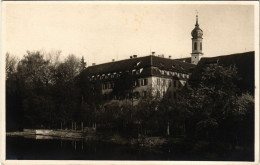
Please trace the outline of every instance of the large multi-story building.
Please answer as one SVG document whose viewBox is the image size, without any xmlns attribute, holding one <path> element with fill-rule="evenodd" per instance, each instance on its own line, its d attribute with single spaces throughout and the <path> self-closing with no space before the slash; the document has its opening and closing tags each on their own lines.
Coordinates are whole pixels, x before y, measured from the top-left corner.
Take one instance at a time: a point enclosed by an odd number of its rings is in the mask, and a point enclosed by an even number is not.
<svg viewBox="0 0 260 165">
<path fill-rule="evenodd" d="M 141 97 L 145 97 L 149 94 L 155 97 L 160 97 L 158 98 L 166 97 L 174 99 L 178 97 L 178 91 L 184 86 L 186 82 L 189 78 L 193 70 L 203 54 L 202 51 L 202 39 L 203 31 L 199 27 L 198 20 L 198 16 L 196 16 L 196 21 L 195 28 L 191 31 L 192 39 L 192 49 L 191 58 L 182 60 L 178 59 L 171 59 L 171 57 L 164 57 L 164 55 L 156 55 L 154 51 L 150 55 L 142 57 L 137 57 L 137 55 L 129 56 L 131 58 L 119 61 L 114 61 L 98 65 L 93 64 L 93 65 L 86 68 L 86 70 L 89 80 L 93 82 L 99 81 L 102 87 L 102 93 L 105 98 L 114 99 L 123 99 L 118 96 L 114 94 L 113 90 L 118 79 L 120 79 L 122 75 L 127 74 L 130 82 L 131 80 L 131 88 L 127 98 L 133 98 L 137 99 Z"/>
<path fill-rule="evenodd" d="M 100 81 L 102 85 L 102 92 L 105 97 L 111 94 L 115 86 L 116 81 L 122 77 L 119 77 L 127 72 L 133 78 L 129 77 L 129 81 L 133 81 L 133 87 L 132 91 L 135 98 L 144 97 L 151 93 L 154 96 L 160 97 L 166 95 L 171 98 L 176 98 L 177 92 L 180 89 L 185 85 L 185 83 L 189 78 L 192 70 L 196 65 L 184 62 L 170 59 L 171 58 L 165 58 L 161 56 L 156 56 L 153 54 L 151 55 L 142 57 L 138 57 L 135 55 L 130 57 L 130 59 L 107 63 L 88 67 L 86 70 L 88 74 L 88 78 L 92 81 Z M 114 95 L 111 98 L 117 99 Z"/>
</svg>

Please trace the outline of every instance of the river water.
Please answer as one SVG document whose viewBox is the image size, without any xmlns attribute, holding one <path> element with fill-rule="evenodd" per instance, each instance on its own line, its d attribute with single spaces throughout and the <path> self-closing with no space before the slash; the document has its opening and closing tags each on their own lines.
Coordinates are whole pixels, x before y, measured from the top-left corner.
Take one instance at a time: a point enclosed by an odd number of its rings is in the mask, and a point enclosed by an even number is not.
<svg viewBox="0 0 260 165">
<path fill-rule="evenodd" d="M 164 160 L 169 158 L 162 152 L 157 152 L 151 149 L 145 149 L 137 147 L 133 147 L 126 145 L 121 145 L 113 143 L 105 142 L 97 142 L 81 140 L 67 140 L 42 138 L 38 139 L 39 138 L 23 137 L 7 137 L 6 142 L 6 159 L 14 159 L 37 160 Z"/>
<path fill-rule="evenodd" d="M 163 146 L 155 148 L 143 147 L 137 146 L 121 145 L 113 143 L 107 142 L 97 142 L 81 140 L 70 140 L 52 139 L 47 137 L 43 138 L 43 137 L 38 138 L 34 137 L 6 137 L 6 159 L 9 160 L 64 160 L 164 160 L 222 160 L 241 160 L 248 159 L 246 155 L 228 153 L 224 153 L 221 155 L 217 155 L 214 151 L 210 153 L 192 152 L 194 153 L 189 152 L 190 150 L 189 146 L 184 146 L 181 148 L 177 149 L 172 146 Z"/>
</svg>

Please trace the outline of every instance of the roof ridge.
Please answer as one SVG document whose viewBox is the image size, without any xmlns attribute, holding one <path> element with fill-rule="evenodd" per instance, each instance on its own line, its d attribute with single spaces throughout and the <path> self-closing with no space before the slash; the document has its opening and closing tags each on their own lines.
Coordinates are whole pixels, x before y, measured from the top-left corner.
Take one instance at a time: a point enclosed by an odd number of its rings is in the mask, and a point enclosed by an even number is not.
<svg viewBox="0 0 260 165">
<path fill-rule="evenodd" d="M 129 58 L 116 61 L 112 61 L 99 64 L 93 65 L 95 66 L 99 66 L 112 63 L 124 61 L 130 60 L 144 58 L 149 56 L 141 56 L 143 57 Z M 91 67 L 93 66 L 88 66 Z"/>
<path fill-rule="evenodd" d="M 215 58 L 224 57 L 230 56 L 234 55 L 232 56 L 237 55 L 241 55 L 251 53 L 256 51 L 246 51 L 248 52 L 236 53 L 228 54 L 222 55 L 211 57 L 201 57 L 204 59 Z"/>
</svg>

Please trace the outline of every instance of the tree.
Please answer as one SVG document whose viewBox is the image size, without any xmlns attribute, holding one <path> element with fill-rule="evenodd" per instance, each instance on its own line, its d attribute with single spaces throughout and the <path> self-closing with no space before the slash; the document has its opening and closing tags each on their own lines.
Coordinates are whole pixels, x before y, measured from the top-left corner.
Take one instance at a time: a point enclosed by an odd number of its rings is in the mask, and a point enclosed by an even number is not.
<svg viewBox="0 0 260 165">
<path fill-rule="evenodd" d="M 86 63 L 83 56 L 82 57 L 80 63 L 80 72 L 82 72 L 86 67 Z"/>
<path fill-rule="evenodd" d="M 10 53 L 6 53 L 6 67 L 5 65 L 6 73 L 6 130 L 8 131 L 13 130 L 22 129 L 23 125 L 23 121 L 22 116 L 23 118 L 22 104 L 24 93 L 24 84 L 18 76 L 17 70 L 18 58 L 9 54 Z"/>
<path fill-rule="evenodd" d="M 76 76 L 80 73 L 80 60 L 74 55 L 72 54 L 68 56 L 62 64 L 61 62 L 57 68 L 56 81 L 65 82 L 72 82 Z"/>
<path fill-rule="evenodd" d="M 115 84 L 113 90 L 113 94 L 117 96 L 119 98 L 124 99 L 128 97 L 127 96 L 129 97 L 128 98 L 132 98 L 132 94 L 133 86 L 134 77 L 131 73 L 131 72 L 127 71 L 129 72 L 125 72 L 121 73 L 119 77 L 117 77 L 116 81 L 115 79 Z M 128 96 L 129 92 L 131 94 Z"/>
<path fill-rule="evenodd" d="M 182 100 L 183 107 L 186 107 L 186 111 L 189 116 L 188 120 L 189 126 L 188 130 L 189 130 L 191 134 L 195 134 L 199 137 L 207 139 L 215 137 L 215 138 L 230 139 L 234 141 L 234 137 L 229 136 L 230 130 L 234 128 L 234 124 L 238 122 L 241 123 L 244 115 L 253 110 L 247 107 L 251 107 L 253 105 L 253 101 L 252 96 L 248 96 L 250 95 L 241 93 L 239 89 L 236 85 L 240 78 L 237 72 L 237 68 L 234 66 L 230 66 L 226 67 L 216 64 L 210 64 L 205 66 L 201 74 L 200 81 L 196 82 L 189 82 L 183 91 Z M 246 95 L 248 98 L 247 101 L 244 99 Z M 237 132 L 232 132 L 237 135 Z M 195 132 L 191 133 L 193 129 Z M 237 127 L 236 130 L 240 130 Z M 237 119 L 241 119 L 240 121 Z M 239 136 L 235 136 L 236 138 Z"/>
<path fill-rule="evenodd" d="M 25 55 L 23 59 L 18 63 L 18 66 L 17 71 L 19 72 L 19 76 L 30 86 L 27 87 L 36 88 L 43 85 L 48 85 L 49 79 L 49 69 L 48 67 L 49 61 L 44 60 L 43 55 L 39 51 L 33 52 L 27 51 L 27 55 Z"/>
<path fill-rule="evenodd" d="M 18 61 L 18 60 L 15 56 L 9 55 L 11 54 L 7 52 L 6 55 L 6 65 L 5 69 L 6 73 L 6 80 L 14 73 L 16 72 L 16 68 Z"/>
<path fill-rule="evenodd" d="M 135 122 L 138 123 L 139 127 L 139 132 L 143 134 L 154 134 L 158 133 L 158 129 L 160 129 L 160 121 L 159 121 L 161 116 L 158 115 L 159 111 L 158 108 L 160 103 L 160 99 L 156 97 L 154 97 L 152 88 L 151 88 L 147 90 L 147 95 L 146 97 L 142 97 L 139 102 L 135 107 L 134 110 L 135 110 L 135 114 L 134 118 L 138 121 Z"/>
</svg>

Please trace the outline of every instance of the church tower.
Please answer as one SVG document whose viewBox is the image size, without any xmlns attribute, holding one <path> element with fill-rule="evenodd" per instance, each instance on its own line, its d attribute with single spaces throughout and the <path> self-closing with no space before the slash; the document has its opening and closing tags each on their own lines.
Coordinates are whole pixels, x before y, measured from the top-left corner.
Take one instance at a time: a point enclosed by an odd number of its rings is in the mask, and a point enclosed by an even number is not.
<svg viewBox="0 0 260 165">
<path fill-rule="evenodd" d="M 191 33 L 192 37 L 192 48 L 191 59 L 191 63 L 197 65 L 202 55 L 203 55 L 202 50 L 202 43 L 203 37 L 202 39 L 203 33 L 203 31 L 199 28 L 198 19 L 198 15 L 196 15 L 196 22 L 195 27 L 192 31 Z"/>
</svg>

